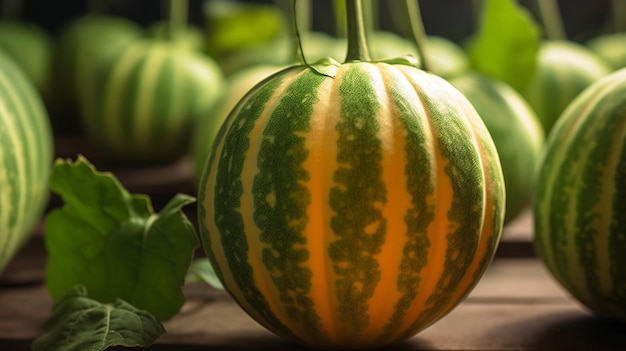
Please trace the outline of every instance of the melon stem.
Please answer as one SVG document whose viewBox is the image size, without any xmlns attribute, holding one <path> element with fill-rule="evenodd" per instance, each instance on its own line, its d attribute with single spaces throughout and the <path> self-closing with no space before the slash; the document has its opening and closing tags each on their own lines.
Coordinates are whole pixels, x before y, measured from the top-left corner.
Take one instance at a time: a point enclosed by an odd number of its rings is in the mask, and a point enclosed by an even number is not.
<svg viewBox="0 0 626 351">
<path fill-rule="evenodd" d="M 564 27 L 558 4 L 556 0 L 537 0 L 539 12 L 545 31 L 547 40 L 567 40 L 567 36 Z"/>
<path fill-rule="evenodd" d="M 347 35 L 348 47 L 345 62 L 366 61 L 371 61 L 370 57 L 369 48 L 367 42 L 367 35 L 365 27 L 362 0 L 345 0 L 346 7 L 347 31 Z"/>
<path fill-rule="evenodd" d="M 626 31 L 626 2 L 622 0 L 611 0 L 611 7 L 613 15 L 613 31 L 618 33 Z"/>
<path fill-rule="evenodd" d="M 188 8 L 188 0 L 169 0 L 168 3 L 169 6 L 168 11 L 168 20 L 167 24 L 166 37 L 170 40 L 174 40 L 180 32 L 184 31 L 187 22 Z"/>
</svg>

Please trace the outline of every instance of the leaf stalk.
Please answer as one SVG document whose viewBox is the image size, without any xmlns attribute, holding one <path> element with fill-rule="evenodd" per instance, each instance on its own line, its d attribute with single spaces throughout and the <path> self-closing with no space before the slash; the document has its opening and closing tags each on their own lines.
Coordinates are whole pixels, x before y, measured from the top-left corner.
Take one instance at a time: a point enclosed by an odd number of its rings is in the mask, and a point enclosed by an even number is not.
<svg viewBox="0 0 626 351">
<path fill-rule="evenodd" d="M 559 8 L 557 0 L 537 0 L 537 4 L 544 28 L 547 40 L 567 40 L 562 18 Z"/>
<path fill-rule="evenodd" d="M 417 48 L 417 54 L 423 70 L 428 71 L 432 66 L 430 63 L 430 56 L 428 55 L 427 40 L 426 32 L 424 26 L 419 5 L 419 0 L 406 0 L 405 3 L 410 22 L 411 32 Z"/>
</svg>

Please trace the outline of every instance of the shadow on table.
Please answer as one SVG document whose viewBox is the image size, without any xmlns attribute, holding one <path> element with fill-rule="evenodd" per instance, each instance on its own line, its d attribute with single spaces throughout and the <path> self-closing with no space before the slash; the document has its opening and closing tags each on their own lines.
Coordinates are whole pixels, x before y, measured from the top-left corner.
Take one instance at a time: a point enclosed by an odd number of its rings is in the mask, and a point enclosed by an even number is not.
<svg viewBox="0 0 626 351">
<path fill-rule="evenodd" d="M 626 350 L 626 323 L 621 323 L 589 315 L 585 316 L 575 315 L 577 316 L 566 316 L 561 320 L 550 324 L 543 330 L 530 340 L 529 349 L 538 350 L 570 351 L 581 350 L 587 350 L 594 351 L 598 350 L 609 351 L 621 351 Z"/>
<path fill-rule="evenodd" d="M 189 345 L 169 344 L 165 343 L 159 344 L 155 344 L 147 348 L 111 348 L 112 351 L 138 350 L 175 351 L 209 351 L 213 350 L 228 351 L 254 351 L 258 350 L 285 351 L 316 351 L 316 349 L 309 348 L 292 343 L 273 335 L 252 335 L 250 336 L 243 336 L 234 340 L 225 340 L 221 343 L 216 343 L 209 346 L 205 345 Z M 412 339 L 394 344 L 385 348 L 369 350 L 372 351 L 406 351 L 435 350 L 429 343 L 418 338 L 412 338 Z"/>
<path fill-rule="evenodd" d="M 20 339 L 16 340 L 6 339 L 1 339 L 0 337 L 0 345 L 2 345 L 2 350 L 11 351 L 29 351 L 31 350 L 31 346 L 32 340 Z"/>
<path fill-rule="evenodd" d="M 594 316 L 590 314 L 583 314 L 568 311 L 551 314 L 546 314 L 517 323 L 504 325 L 490 332 L 491 336 L 495 338 L 496 333 L 509 335 L 506 339 L 513 344 L 518 345 L 524 350 L 575 351 L 626 351 L 626 323 L 621 323 Z"/>
</svg>

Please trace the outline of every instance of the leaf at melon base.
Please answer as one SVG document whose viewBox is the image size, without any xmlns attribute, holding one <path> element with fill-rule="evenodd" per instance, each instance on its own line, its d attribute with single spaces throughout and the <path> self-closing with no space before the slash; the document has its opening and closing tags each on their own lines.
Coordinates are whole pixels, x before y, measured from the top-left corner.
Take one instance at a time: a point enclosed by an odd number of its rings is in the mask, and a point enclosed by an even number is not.
<svg viewBox="0 0 626 351">
<path fill-rule="evenodd" d="M 210 286 L 216 289 L 223 290 L 224 288 L 217 275 L 210 261 L 206 258 L 200 258 L 193 262 L 189 270 L 185 280 L 186 283 L 197 282 L 201 281 L 206 283 Z"/>
<path fill-rule="evenodd" d="M 180 209 L 196 200 L 188 195 L 177 194 L 160 213 L 154 214 L 149 197 L 142 195 L 131 195 L 112 174 L 97 172 L 85 158 L 79 157 L 75 163 L 57 159 L 53 169 L 50 182 L 50 189 L 59 194 L 65 203 L 64 207 L 50 211 L 45 220 L 45 236 L 48 258 L 46 269 L 46 282 L 48 290 L 54 300 L 58 301 L 77 284 L 85 286 L 93 299 L 105 303 L 123 299 L 138 308 L 148 311 L 162 321 L 169 319 L 179 311 L 185 301 L 181 288 L 198 242 L 194 227 Z"/>
<path fill-rule="evenodd" d="M 165 333 L 165 329 L 150 313 L 137 309 L 123 300 L 118 300 L 110 304 L 103 304 L 87 297 L 87 290 L 82 286 L 76 286 L 55 305 L 47 323 L 47 332 L 32 343 L 32 351 L 62 350 L 69 351 L 103 351 L 112 346 L 143 347 L 150 345 Z"/>
<path fill-rule="evenodd" d="M 537 53 L 541 42 L 541 33 L 540 28 L 529 12 L 514 0 L 484 0 L 481 19 L 478 32 L 470 38 L 466 46 L 470 61 L 471 68 L 485 75 L 505 82 L 519 91 L 523 91 L 528 84 L 535 69 Z"/>
</svg>

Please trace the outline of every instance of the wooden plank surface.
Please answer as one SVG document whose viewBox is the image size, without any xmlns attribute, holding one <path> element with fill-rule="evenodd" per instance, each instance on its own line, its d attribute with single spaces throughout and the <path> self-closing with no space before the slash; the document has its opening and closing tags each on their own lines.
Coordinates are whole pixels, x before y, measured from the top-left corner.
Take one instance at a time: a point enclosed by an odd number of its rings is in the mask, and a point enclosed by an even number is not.
<svg viewBox="0 0 626 351">
<path fill-rule="evenodd" d="M 573 300 L 552 280 L 539 261 L 533 258 L 497 258 L 474 290 L 466 300 L 448 315 L 432 326 L 407 341 L 389 347 L 384 350 L 622 350 L 626 350 L 626 326 L 611 322 L 595 317 Z M 243 312 L 226 293 L 211 288 L 201 283 L 194 283 L 184 288 L 188 301 L 177 316 L 165 324 L 168 334 L 159 339 L 149 350 L 307 350 L 289 343 L 275 336 L 257 324 Z M 51 301 L 42 284 L 27 284 L 0 288 L 0 350 L 28 350 L 30 343 L 43 332 L 43 324 L 51 307 Z"/>
</svg>

